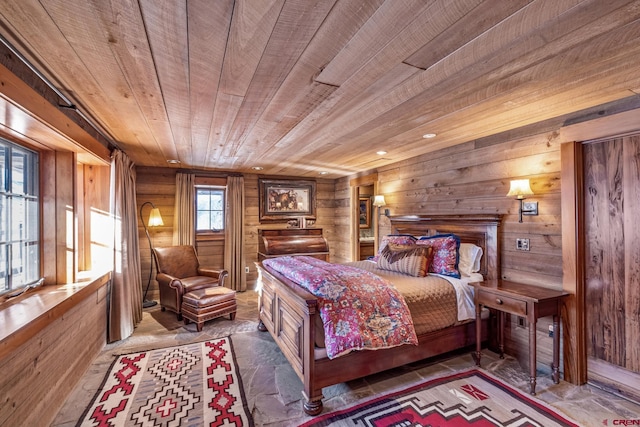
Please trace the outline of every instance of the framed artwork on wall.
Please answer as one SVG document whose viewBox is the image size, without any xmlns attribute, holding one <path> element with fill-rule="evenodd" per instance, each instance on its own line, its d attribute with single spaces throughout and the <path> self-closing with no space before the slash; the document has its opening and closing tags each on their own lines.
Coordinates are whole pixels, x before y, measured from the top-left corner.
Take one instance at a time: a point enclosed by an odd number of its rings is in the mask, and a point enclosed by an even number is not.
<svg viewBox="0 0 640 427">
<path fill-rule="evenodd" d="M 316 182 L 312 180 L 276 179 L 259 178 L 259 218 L 260 222 L 284 222 L 295 218 L 316 219 Z"/>
<path fill-rule="evenodd" d="M 359 197 L 359 228 L 371 228 L 371 207 L 372 205 L 370 197 Z"/>
</svg>

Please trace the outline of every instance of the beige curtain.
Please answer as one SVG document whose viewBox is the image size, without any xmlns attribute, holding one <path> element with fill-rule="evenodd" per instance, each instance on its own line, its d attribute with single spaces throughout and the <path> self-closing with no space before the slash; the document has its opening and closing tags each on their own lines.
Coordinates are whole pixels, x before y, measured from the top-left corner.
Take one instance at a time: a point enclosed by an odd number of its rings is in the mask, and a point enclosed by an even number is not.
<svg viewBox="0 0 640 427">
<path fill-rule="evenodd" d="M 225 237 L 224 267 L 229 273 L 230 288 L 239 291 L 246 291 L 245 255 L 244 257 L 244 214 L 245 210 L 244 195 L 244 179 L 240 176 L 230 176 L 227 180 L 227 209 L 226 214 Z"/>
<path fill-rule="evenodd" d="M 111 167 L 111 214 L 114 221 L 113 273 L 108 302 L 109 306 L 108 317 L 108 341 L 113 342 L 126 338 L 132 334 L 135 326 L 142 320 L 142 290 L 137 221 L 136 186 L 136 179 L 135 166 L 125 154 L 117 149 L 113 151 Z"/>
<path fill-rule="evenodd" d="M 195 175 L 187 173 L 176 173 L 176 191 L 174 217 L 173 240 L 173 245 L 190 245 L 195 246 Z"/>
</svg>

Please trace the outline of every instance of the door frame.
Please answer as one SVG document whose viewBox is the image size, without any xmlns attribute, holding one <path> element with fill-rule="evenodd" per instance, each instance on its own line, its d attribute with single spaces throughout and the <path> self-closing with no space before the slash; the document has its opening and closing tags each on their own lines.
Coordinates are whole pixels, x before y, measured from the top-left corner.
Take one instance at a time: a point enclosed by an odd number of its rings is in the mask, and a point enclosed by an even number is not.
<svg viewBox="0 0 640 427">
<path fill-rule="evenodd" d="M 350 235 L 351 261 L 359 261 L 359 240 L 360 236 L 359 217 L 359 187 L 373 185 L 373 189 L 374 195 L 378 193 L 378 172 L 355 178 L 350 180 Z M 378 222 L 378 216 L 375 214 L 376 210 L 372 210 L 372 226 L 374 229 L 374 253 L 377 252 L 379 231 Z"/>
</svg>

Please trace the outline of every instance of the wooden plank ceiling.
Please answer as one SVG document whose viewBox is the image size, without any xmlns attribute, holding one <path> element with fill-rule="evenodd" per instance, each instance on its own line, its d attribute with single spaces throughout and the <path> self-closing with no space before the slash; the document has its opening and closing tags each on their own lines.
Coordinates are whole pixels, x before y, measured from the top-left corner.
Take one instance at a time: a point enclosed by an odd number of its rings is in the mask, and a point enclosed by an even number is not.
<svg viewBox="0 0 640 427">
<path fill-rule="evenodd" d="M 140 166 L 167 166 L 167 160 L 180 159 L 178 167 L 253 172 L 252 167 L 261 166 L 263 174 L 338 177 L 366 170 L 443 148 L 635 95 L 640 85 L 640 1 L 623 0 L 362 0 L 3 0 L 0 5 L 0 30 L 5 38 Z M 423 139 L 425 133 L 436 133 L 436 138 Z"/>
</svg>

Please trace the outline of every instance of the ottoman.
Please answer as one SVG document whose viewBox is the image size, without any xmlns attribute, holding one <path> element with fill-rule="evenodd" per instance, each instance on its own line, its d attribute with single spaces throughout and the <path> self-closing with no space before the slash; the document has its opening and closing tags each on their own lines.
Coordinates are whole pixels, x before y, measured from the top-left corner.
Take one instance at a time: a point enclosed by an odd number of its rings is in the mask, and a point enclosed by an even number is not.
<svg viewBox="0 0 640 427">
<path fill-rule="evenodd" d="M 191 291 L 183 295 L 181 309 L 185 324 L 189 324 L 191 321 L 197 324 L 197 331 L 201 331 L 205 321 L 220 317 L 228 314 L 232 321 L 235 317 L 237 306 L 235 295 L 235 291 L 221 286 L 217 286 Z"/>
</svg>

